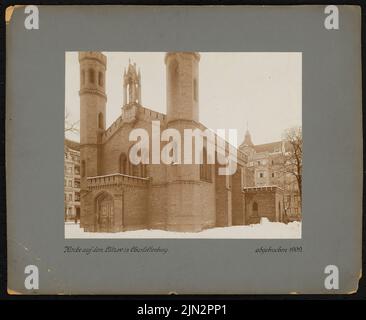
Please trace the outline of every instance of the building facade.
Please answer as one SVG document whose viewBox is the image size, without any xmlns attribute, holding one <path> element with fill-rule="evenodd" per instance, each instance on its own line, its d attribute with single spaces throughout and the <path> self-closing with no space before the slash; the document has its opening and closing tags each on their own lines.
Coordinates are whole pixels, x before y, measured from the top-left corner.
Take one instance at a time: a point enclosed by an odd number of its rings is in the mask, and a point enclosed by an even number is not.
<svg viewBox="0 0 366 320">
<path fill-rule="evenodd" d="M 165 55 L 167 107 L 167 114 L 154 111 L 142 105 L 141 96 L 141 75 L 134 64 L 129 64 L 123 75 L 121 115 L 106 129 L 106 101 L 105 78 L 107 67 L 107 57 L 99 52 L 79 52 L 80 72 L 80 121 L 81 227 L 87 232 L 114 232 L 141 229 L 156 229 L 197 232 L 207 228 L 249 224 L 254 200 L 245 196 L 245 187 L 254 187 L 253 169 L 248 167 L 248 158 L 246 154 L 237 149 L 237 169 L 233 175 L 218 175 L 219 164 L 209 164 L 207 150 L 207 140 L 203 141 L 202 164 L 182 164 L 183 160 L 179 159 L 168 166 L 162 163 L 152 164 L 151 147 L 148 151 L 149 163 L 134 165 L 130 158 L 130 149 L 136 142 L 129 140 L 129 135 L 134 128 L 144 129 L 151 136 L 166 129 L 177 129 L 182 138 L 184 129 L 207 129 L 199 120 L 199 68 L 200 54 L 193 52 L 170 52 Z M 279 192 L 275 189 L 266 193 L 273 203 L 273 207 L 283 209 L 283 197 L 271 196 Z M 269 218 L 274 221 L 279 221 L 281 214 L 277 212 Z M 220 152 L 229 152 L 229 146 L 226 141 Z M 168 141 L 156 146 L 161 151 Z M 257 210 L 254 214 L 258 217 L 262 212 Z"/>
<path fill-rule="evenodd" d="M 297 182 L 296 177 L 289 173 L 285 172 L 284 168 L 284 164 L 286 160 L 286 155 L 291 152 L 291 145 L 285 141 L 279 141 L 258 145 L 254 145 L 249 131 L 247 129 L 243 143 L 238 148 L 248 156 L 248 162 L 247 166 L 254 172 L 254 181 L 255 187 L 271 187 L 275 186 L 281 189 L 284 205 L 285 206 L 284 211 L 290 220 L 301 220 L 301 199 Z"/>
<path fill-rule="evenodd" d="M 79 143 L 71 140 L 65 139 L 64 146 L 64 211 L 65 221 L 71 220 L 75 221 L 80 219 L 80 147 Z"/>
</svg>

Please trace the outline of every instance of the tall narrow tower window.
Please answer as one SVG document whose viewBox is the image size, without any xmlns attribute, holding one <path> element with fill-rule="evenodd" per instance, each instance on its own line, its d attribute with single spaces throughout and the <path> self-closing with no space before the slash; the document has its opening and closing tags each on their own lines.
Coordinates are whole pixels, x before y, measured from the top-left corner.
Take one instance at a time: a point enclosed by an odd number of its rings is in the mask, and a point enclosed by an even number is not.
<svg viewBox="0 0 366 320">
<path fill-rule="evenodd" d="M 198 90 L 197 83 L 197 79 L 194 79 L 193 82 L 193 91 L 194 101 L 198 101 Z"/>
<path fill-rule="evenodd" d="M 89 69 L 89 82 L 93 84 L 94 82 L 95 84 L 95 73 L 93 69 Z"/>
<path fill-rule="evenodd" d="M 98 115 L 98 128 L 100 129 L 104 129 L 104 120 L 103 113 L 100 112 Z"/>
<path fill-rule="evenodd" d="M 208 182 L 212 182 L 212 166 L 209 164 L 207 151 L 206 147 L 203 147 L 202 158 L 202 164 L 200 164 L 200 179 Z"/>
<path fill-rule="evenodd" d="M 120 171 L 121 174 L 128 174 L 127 171 L 127 157 L 125 153 L 121 153 L 119 161 Z"/>
<path fill-rule="evenodd" d="M 258 217 L 258 206 L 257 202 L 254 202 L 252 206 L 252 216 L 256 217 L 257 215 Z"/>
<path fill-rule="evenodd" d="M 103 87 L 104 85 L 103 73 L 101 72 L 99 72 L 98 78 L 98 82 L 99 86 Z"/>
<path fill-rule="evenodd" d="M 85 72 L 86 71 L 82 70 L 81 75 L 81 84 L 84 85 L 85 83 Z"/>
<path fill-rule="evenodd" d="M 178 95 L 178 64 L 176 60 L 173 60 L 170 65 L 169 68 L 169 80 L 170 90 L 171 96 L 173 100 L 172 102 L 173 104 L 175 103 L 174 98 L 175 100 L 177 93 Z"/>
<path fill-rule="evenodd" d="M 85 160 L 82 160 L 81 163 L 81 176 L 84 177 L 85 177 L 86 171 L 86 165 Z"/>
</svg>

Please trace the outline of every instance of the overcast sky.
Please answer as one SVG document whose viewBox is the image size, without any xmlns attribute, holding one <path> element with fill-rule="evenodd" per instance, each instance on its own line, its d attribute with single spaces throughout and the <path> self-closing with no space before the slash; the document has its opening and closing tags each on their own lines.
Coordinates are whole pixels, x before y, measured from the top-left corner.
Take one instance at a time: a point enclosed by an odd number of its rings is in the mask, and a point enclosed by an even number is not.
<svg viewBox="0 0 366 320">
<path fill-rule="evenodd" d="M 201 57 L 199 65 L 199 86 L 200 122 L 212 129 L 238 129 L 238 145 L 242 142 L 248 124 L 254 145 L 280 140 L 284 129 L 302 124 L 302 53 L 276 53 L 272 52 L 256 53 L 249 53 L 200 53 Z M 120 115 L 123 98 L 122 80 L 124 68 L 128 66 L 129 57 L 140 68 L 142 80 L 142 105 L 156 111 L 166 113 L 166 85 L 164 57 L 165 53 L 103 52 L 107 57 L 106 92 L 108 97 L 106 111 L 107 128 Z M 77 52 L 67 52 L 65 67 L 65 105 L 71 121 L 79 121 L 79 65 Z M 68 138 L 79 141 L 79 134 L 67 134 Z"/>
</svg>

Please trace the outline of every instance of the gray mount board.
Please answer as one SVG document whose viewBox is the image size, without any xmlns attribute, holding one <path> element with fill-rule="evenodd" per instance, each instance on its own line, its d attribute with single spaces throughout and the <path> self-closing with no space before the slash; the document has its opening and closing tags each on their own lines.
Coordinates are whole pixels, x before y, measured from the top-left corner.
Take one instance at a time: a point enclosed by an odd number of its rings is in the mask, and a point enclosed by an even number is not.
<svg viewBox="0 0 366 320">
<path fill-rule="evenodd" d="M 361 274 L 362 182 L 361 40 L 361 8 L 354 6 L 339 6 L 339 30 L 327 30 L 324 26 L 324 6 L 143 7 L 125 6 L 39 6 L 39 30 L 26 30 L 24 26 L 24 7 L 16 8 L 6 30 L 6 167 L 7 187 L 8 291 L 26 294 L 102 294 L 235 293 L 351 293 L 356 291 Z M 65 240 L 63 211 L 64 135 L 65 51 L 111 51 L 302 52 L 304 162 L 302 239 L 296 240 L 245 239 L 241 240 L 103 239 Z M 96 247 L 159 247 L 167 249 L 167 253 L 104 253 L 98 254 L 64 253 L 65 246 L 85 248 Z M 39 290 L 28 291 L 24 286 L 25 275 L 24 270 L 27 265 L 36 265 L 39 269 Z M 336 265 L 339 270 L 339 289 L 328 291 L 324 285 L 325 275 L 324 270 L 327 265 Z M 302 252 L 281 254 L 257 254 L 256 248 L 301 247 Z"/>
</svg>

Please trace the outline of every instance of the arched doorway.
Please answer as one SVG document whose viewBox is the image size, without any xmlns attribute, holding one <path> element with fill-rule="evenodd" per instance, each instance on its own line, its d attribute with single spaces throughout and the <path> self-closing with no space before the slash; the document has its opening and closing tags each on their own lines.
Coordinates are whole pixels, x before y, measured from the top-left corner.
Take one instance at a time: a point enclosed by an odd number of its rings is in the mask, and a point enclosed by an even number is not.
<svg viewBox="0 0 366 320">
<path fill-rule="evenodd" d="M 96 198 L 97 228 L 99 232 L 111 232 L 113 227 L 114 214 L 113 197 L 109 194 L 105 192 L 101 194 Z"/>
<path fill-rule="evenodd" d="M 250 215 L 248 220 L 249 224 L 255 224 L 260 222 L 259 211 L 259 209 L 258 202 L 255 201 L 251 203 L 250 211 Z"/>
</svg>

